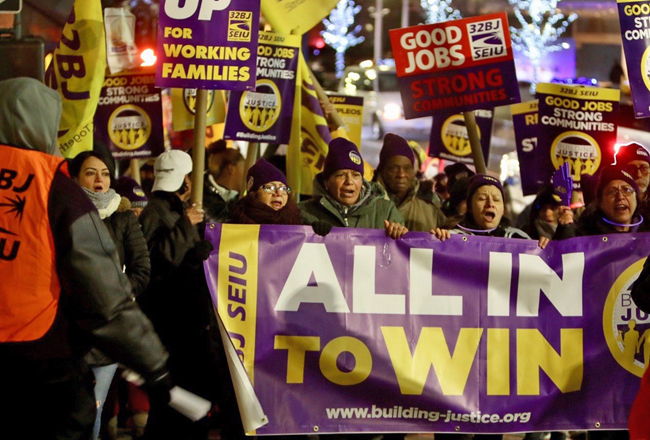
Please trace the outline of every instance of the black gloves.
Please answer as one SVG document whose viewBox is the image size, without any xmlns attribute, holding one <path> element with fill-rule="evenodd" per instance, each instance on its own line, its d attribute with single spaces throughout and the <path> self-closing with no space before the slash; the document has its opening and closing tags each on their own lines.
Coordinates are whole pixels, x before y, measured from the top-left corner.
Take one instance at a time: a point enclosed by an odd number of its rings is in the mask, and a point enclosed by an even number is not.
<svg viewBox="0 0 650 440">
<path fill-rule="evenodd" d="M 174 386 L 169 373 L 165 368 L 157 374 L 153 375 L 146 380 L 145 386 L 151 400 L 154 400 L 163 404 L 169 403 L 170 399 L 170 391 Z"/>
<path fill-rule="evenodd" d="M 212 243 L 206 240 L 202 240 L 197 243 L 194 248 L 195 255 L 200 261 L 204 261 L 208 259 L 212 250 L 214 249 Z"/>
<path fill-rule="evenodd" d="M 313 223 L 312 222 L 312 226 L 314 233 L 320 236 L 324 236 L 328 235 L 332 228 L 331 224 L 325 221 L 320 220 Z"/>
</svg>

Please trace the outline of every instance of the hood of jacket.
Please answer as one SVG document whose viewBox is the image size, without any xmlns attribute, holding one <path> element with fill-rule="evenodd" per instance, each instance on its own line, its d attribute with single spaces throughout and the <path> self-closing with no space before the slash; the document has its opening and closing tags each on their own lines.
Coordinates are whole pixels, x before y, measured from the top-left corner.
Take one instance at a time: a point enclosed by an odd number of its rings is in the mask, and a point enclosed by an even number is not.
<svg viewBox="0 0 650 440">
<path fill-rule="evenodd" d="M 22 77 L 0 81 L 0 143 L 26 149 L 35 150 L 56 156 L 61 157 L 57 143 L 59 124 L 62 112 L 60 93 L 31 78 Z"/>
</svg>

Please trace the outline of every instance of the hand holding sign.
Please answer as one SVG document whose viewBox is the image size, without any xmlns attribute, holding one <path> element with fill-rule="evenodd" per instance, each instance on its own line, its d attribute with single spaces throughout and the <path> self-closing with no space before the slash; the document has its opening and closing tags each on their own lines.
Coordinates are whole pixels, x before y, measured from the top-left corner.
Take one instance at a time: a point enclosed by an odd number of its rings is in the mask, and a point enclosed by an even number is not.
<svg viewBox="0 0 650 440">
<path fill-rule="evenodd" d="M 555 194 L 560 197 L 560 203 L 564 206 L 570 206 L 571 197 L 573 186 L 573 180 L 570 174 L 570 168 L 568 163 L 565 163 L 560 166 L 554 174 L 552 180 Z"/>
</svg>

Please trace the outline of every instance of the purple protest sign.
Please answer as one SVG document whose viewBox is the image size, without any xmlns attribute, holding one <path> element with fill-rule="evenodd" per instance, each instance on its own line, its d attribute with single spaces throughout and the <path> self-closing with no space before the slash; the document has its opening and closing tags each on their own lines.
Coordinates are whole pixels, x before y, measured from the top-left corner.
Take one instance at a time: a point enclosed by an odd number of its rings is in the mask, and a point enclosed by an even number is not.
<svg viewBox="0 0 650 440">
<path fill-rule="evenodd" d="M 260 4 L 260 0 L 225 0 L 221 1 L 205 0 L 190 1 L 172 0 L 161 0 L 158 27 L 156 77 L 156 85 L 160 87 L 235 90 L 252 90 L 255 86 L 255 72 Z"/>
<path fill-rule="evenodd" d="M 542 252 L 535 241 L 454 235 L 443 243 L 425 233 L 410 233 L 400 241 L 387 238 L 384 231 L 335 228 L 325 237 L 315 236 L 309 226 L 209 225 L 205 233 L 216 249 L 205 264 L 207 280 L 219 313 L 269 421 L 256 435 L 347 432 L 448 432 L 491 433 L 626 428 L 628 414 L 650 353 L 650 318 L 633 305 L 628 294 L 644 263 L 650 239 L 646 234 L 619 234 L 608 237 L 583 237 L 550 243 Z M 646 342 L 637 353 L 637 344 L 642 336 Z"/>
<path fill-rule="evenodd" d="M 112 156 L 118 159 L 155 157 L 164 151 L 164 145 L 162 113 L 162 102 L 160 90 L 154 86 L 155 77 L 152 71 L 148 73 L 135 73 L 107 76 L 103 84 L 94 119 L 95 131 L 95 137 L 108 146 Z"/>
<path fill-rule="evenodd" d="M 571 176 L 574 182 L 574 189 L 580 189 L 581 174 L 595 175 L 600 168 L 613 163 L 616 139 L 620 90 L 581 86 L 572 86 L 561 84 L 539 83 L 535 92 L 539 102 L 538 139 L 536 158 L 538 162 L 538 179 L 549 182 L 554 172 L 564 163 L 569 163 Z"/>
<path fill-rule="evenodd" d="M 532 195 L 536 194 L 540 186 L 547 183 L 537 177 L 539 165 L 536 160 L 538 128 L 538 100 L 510 105 L 515 136 L 516 148 L 520 170 L 522 189 L 523 195 Z"/>
<path fill-rule="evenodd" d="M 450 115 L 438 114 L 433 117 L 429 146 L 429 155 L 432 157 L 437 157 L 463 163 L 474 164 L 464 117 L 462 114 L 456 114 Z M 483 155 L 487 164 L 489 160 L 489 154 L 493 120 L 493 110 L 475 110 L 474 112 Z"/>
<path fill-rule="evenodd" d="M 255 91 L 231 92 L 229 101 L 224 134 L 225 139 L 285 144 L 289 143 L 293 116 L 297 66 L 300 47 L 300 37 L 296 35 L 285 35 L 260 31 L 257 64 L 257 79 Z"/>
<path fill-rule="evenodd" d="M 624 51 L 628 77 L 634 109 L 635 117 L 639 118 L 650 117 L 650 68 L 648 60 L 650 44 L 650 34 L 647 30 L 650 19 L 650 1 L 617 0 L 623 47 Z"/>
</svg>

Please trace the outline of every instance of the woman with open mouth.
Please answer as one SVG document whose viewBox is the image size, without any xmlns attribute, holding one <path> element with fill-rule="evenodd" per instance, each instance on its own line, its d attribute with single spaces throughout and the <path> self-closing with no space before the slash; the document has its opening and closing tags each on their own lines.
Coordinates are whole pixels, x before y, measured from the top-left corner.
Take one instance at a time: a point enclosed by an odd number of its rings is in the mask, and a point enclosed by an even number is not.
<svg viewBox="0 0 650 440">
<path fill-rule="evenodd" d="M 69 162 L 69 170 L 72 177 L 82 188 L 96 207 L 116 246 L 123 269 L 130 282 L 132 294 L 136 296 L 144 291 L 150 281 L 151 264 L 146 242 L 140 226 L 134 213 L 128 209 L 131 207 L 129 200 L 122 197 L 111 187 L 111 179 L 112 171 L 109 167 L 109 161 L 100 154 L 94 151 L 87 151 L 79 154 Z M 97 414 L 92 438 L 97 439 L 99 435 L 102 410 L 114 375 L 118 364 L 96 349 L 92 349 L 85 358 L 95 375 L 95 394 L 97 405 Z"/>
<path fill-rule="evenodd" d="M 247 195 L 238 201 L 231 209 L 230 223 L 243 224 L 267 224 L 290 225 L 300 225 L 302 222 L 299 208 L 290 198 L 291 189 L 287 185 L 287 180 L 283 173 L 263 158 L 255 163 L 249 170 L 247 174 Z"/>
<path fill-rule="evenodd" d="M 387 235 L 395 239 L 401 237 L 409 231 L 404 225 L 404 220 L 394 203 L 386 198 L 384 190 L 379 184 L 365 180 L 363 176 L 364 170 L 363 161 L 355 144 L 345 138 L 337 138 L 330 141 L 328 154 L 326 158 L 323 171 L 316 176 L 313 187 L 313 198 L 299 204 L 304 224 L 311 224 L 317 234 L 326 235 L 332 227 L 344 227 L 378 229 L 385 229 Z"/>
<path fill-rule="evenodd" d="M 615 166 L 607 166 L 601 173 L 597 188 L 596 199 L 591 207 L 584 212 L 576 223 L 569 207 L 560 207 L 559 225 L 552 239 L 564 239 L 579 236 L 598 235 L 647 231 L 642 216 L 637 212 L 639 192 L 639 188 L 632 177 L 625 169 Z"/>
<path fill-rule="evenodd" d="M 526 233 L 517 228 L 501 225 L 505 209 L 503 188 L 499 180 L 486 174 L 477 174 L 469 178 L 468 184 L 467 209 L 465 216 L 453 223 L 446 224 L 446 228 L 437 228 L 429 231 L 442 241 L 450 237 L 451 232 L 458 234 L 492 236 L 508 238 L 516 238 L 531 239 Z"/>
</svg>

